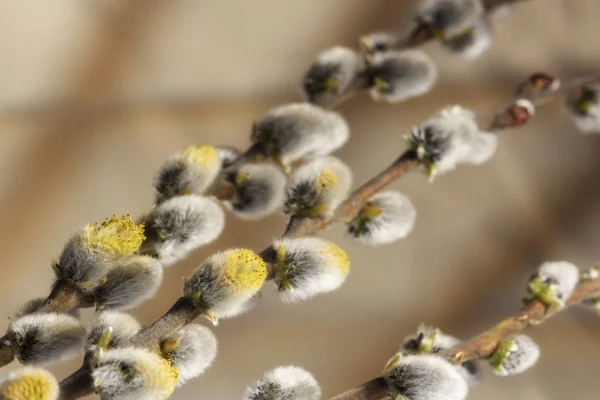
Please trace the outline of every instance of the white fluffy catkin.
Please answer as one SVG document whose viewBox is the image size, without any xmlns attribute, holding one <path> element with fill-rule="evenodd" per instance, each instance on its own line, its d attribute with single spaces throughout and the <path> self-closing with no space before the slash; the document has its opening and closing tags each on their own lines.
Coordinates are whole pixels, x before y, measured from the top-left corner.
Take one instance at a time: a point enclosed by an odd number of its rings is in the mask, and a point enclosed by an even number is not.
<svg viewBox="0 0 600 400">
<path fill-rule="evenodd" d="M 600 83 L 597 83 L 584 86 L 579 95 L 575 98 L 569 98 L 567 101 L 567 106 L 571 113 L 571 115 L 579 131 L 586 134 L 600 134 Z"/>
<path fill-rule="evenodd" d="M 303 90 L 308 102 L 320 104 L 325 96 L 330 95 L 334 97 L 344 94 L 353 83 L 355 77 L 362 66 L 362 61 L 358 54 L 352 49 L 340 46 L 336 46 L 320 53 L 305 75 L 303 82 Z"/>
<path fill-rule="evenodd" d="M 384 191 L 376 194 L 362 207 L 357 216 L 349 224 L 349 233 L 361 243 L 369 245 L 378 245 L 391 243 L 407 236 L 413 229 L 415 222 L 417 213 L 411 201 L 404 195 L 396 191 Z"/>
<path fill-rule="evenodd" d="M 121 260 L 117 265 L 110 269 L 104 279 L 103 283 L 96 287 L 93 292 L 96 300 L 97 309 L 125 310 L 136 306 L 145 300 L 153 296 L 159 288 L 162 281 L 163 270 L 159 261 L 151 257 L 145 256 L 131 256 Z"/>
<path fill-rule="evenodd" d="M 214 147 L 207 145 L 190 145 L 184 150 L 171 156 L 163 165 L 155 177 L 156 202 L 160 203 L 172 197 L 188 194 L 201 194 L 210 186 L 217 176 L 221 169 L 221 162 L 218 151 Z"/>
<path fill-rule="evenodd" d="M 260 144 L 266 153 L 272 157 L 279 163 L 287 167 L 293 162 L 303 159 L 310 159 L 315 157 L 327 155 L 341 147 L 347 140 L 349 136 L 349 126 L 343 117 L 338 113 L 326 110 L 308 103 L 295 103 L 279 106 L 271 110 L 259 121 L 254 124 L 252 135 L 252 142 Z"/>
<path fill-rule="evenodd" d="M 429 26 L 433 31 L 435 35 L 445 39 L 449 39 L 461 34 L 473 27 L 485 14 L 484 6 L 481 0 L 422 0 L 417 16 L 418 21 Z"/>
<path fill-rule="evenodd" d="M 125 343 L 134 336 L 141 330 L 141 326 L 137 320 L 132 316 L 126 313 L 115 311 L 103 311 L 91 322 L 87 329 L 86 348 L 91 348 L 97 345 L 100 341 L 105 333 L 110 329 L 110 340 L 108 344 L 108 348 L 113 348 L 121 345 Z"/>
<path fill-rule="evenodd" d="M 59 386 L 55 377 L 50 373 L 44 369 L 31 367 L 25 367 L 8 373 L 0 378 L 0 400 L 57 400 L 59 395 Z"/>
<path fill-rule="evenodd" d="M 216 325 L 219 318 L 226 318 L 233 317 L 247 310 L 249 301 L 257 295 L 267 276 L 266 264 L 260 256 L 248 249 L 234 249 L 218 253 L 207 258 L 185 281 L 183 292 L 184 296 L 200 311 Z"/>
<path fill-rule="evenodd" d="M 284 212 L 294 215 L 313 217 L 332 214 L 335 210 L 347 197 L 350 191 L 352 182 L 352 172 L 348 166 L 336 158 L 330 156 L 315 159 L 294 171 L 286 188 L 284 208 Z"/>
<path fill-rule="evenodd" d="M 431 58 L 422 51 L 414 50 L 410 50 L 402 52 L 393 51 L 373 54 L 367 61 L 367 71 L 371 82 L 370 95 L 375 101 L 383 101 L 392 103 L 404 101 L 410 98 L 422 95 L 430 91 L 437 79 L 437 72 L 436 67 Z"/>
<path fill-rule="evenodd" d="M 450 39 L 441 41 L 444 47 L 466 60 L 474 60 L 482 56 L 490 47 L 492 43 L 492 35 L 491 26 L 488 20 L 484 18 L 482 18 L 470 29 L 459 35 Z"/>
<path fill-rule="evenodd" d="M 95 390 L 100 396 L 102 400 L 160 400 L 168 398 L 174 390 L 178 382 L 178 372 L 162 357 L 145 349 L 137 348 L 118 348 L 101 353 L 97 361 L 92 367 L 92 377 Z"/>
<path fill-rule="evenodd" d="M 272 247 L 275 252 L 276 275 L 274 281 L 279 291 L 280 296 L 284 302 L 296 302 L 308 299 L 318 294 L 333 291 L 340 287 L 345 280 L 350 268 L 350 261 L 346 253 L 335 244 L 316 237 L 308 237 L 306 238 L 283 238 L 273 242 Z"/>
<path fill-rule="evenodd" d="M 508 337 L 500 342 L 495 352 L 491 358 L 490 363 L 496 375 L 504 376 L 518 374 L 523 372 L 535 365 L 540 355 L 540 350 L 536 343 L 529 337 L 522 334 Z"/>
<path fill-rule="evenodd" d="M 11 322 L 8 329 L 7 338 L 16 357 L 24 364 L 46 364 L 71 358 L 82 351 L 86 333 L 84 328 L 77 319 L 67 314 L 47 313 L 35 313 L 26 315 Z"/>
<path fill-rule="evenodd" d="M 574 264 L 564 261 L 556 261 L 552 262 L 545 262 L 539 267 L 537 272 L 532 276 L 528 285 L 528 291 L 527 298 L 536 298 L 548 305 L 553 305 L 559 307 L 563 307 L 566 301 L 570 296 L 578 284 L 580 275 L 579 270 Z"/>
<path fill-rule="evenodd" d="M 165 339 L 161 344 L 161 355 L 169 361 L 173 367 L 177 369 L 179 373 L 179 384 L 183 384 L 186 381 L 198 377 L 211 365 L 215 358 L 217 353 L 217 340 L 211 330 L 201 325 L 195 324 L 188 324 L 173 335 Z"/>
<path fill-rule="evenodd" d="M 286 366 L 280 367 L 268 372 L 259 380 L 253 385 L 247 388 L 242 400 L 321 400 L 321 390 L 319 384 L 311 374 L 304 369 L 294 366 Z"/>
<path fill-rule="evenodd" d="M 389 361 L 383 376 L 388 386 L 388 390 L 392 398 L 399 395 L 411 400 L 462 400 L 466 398 L 468 393 L 468 385 L 456 367 L 441 357 L 434 355 L 413 355 L 403 356 L 399 353 Z"/>
<path fill-rule="evenodd" d="M 225 223 L 225 216 L 223 210 L 213 199 L 196 195 L 187 195 L 169 199 L 158 205 L 147 215 L 143 219 L 145 226 L 147 239 L 143 243 L 141 250 L 142 254 L 157 256 L 163 267 L 171 265 L 185 257 L 192 251 L 215 240 L 223 231 Z"/>
<path fill-rule="evenodd" d="M 253 164 L 245 164 L 236 172 L 233 182 L 235 190 L 234 195 L 229 204 L 234 213 L 241 218 L 248 219 L 259 219 L 273 213 L 283 205 L 286 179 L 282 172 L 276 167 L 271 165 Z"/>
<path fill-rule="evenodd" d="M 372 53 L 383 52 L 392 50 L 397 43 L 398 39 L 397 35 L 389 32 L 385 32 L 375 32 L 362 36 L 359 40 L 361 46 L 364 52 L 368 53 Z"/>
</svg>

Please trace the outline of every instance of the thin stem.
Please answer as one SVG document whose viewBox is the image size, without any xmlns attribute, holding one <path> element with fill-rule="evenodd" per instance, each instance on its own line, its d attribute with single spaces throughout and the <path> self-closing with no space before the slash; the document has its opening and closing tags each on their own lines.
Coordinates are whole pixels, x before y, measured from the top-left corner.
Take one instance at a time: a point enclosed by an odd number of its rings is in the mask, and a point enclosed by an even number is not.
<svg viewBox="0 0 600 400">
<path fill-rule="evenodd" d="M 379 400 L 387 396 L 386 390 L 387 386 L 383 378 L 379 377 L 369 381 L 358 387 L 343 393 L 331 398 L 331 400 Z"/>
<path fill-rule="evenodd" d="M 93 393 L 93 385 L 91 373 L 91 366 L 89 360 L 84 362 L 81 368 L 67 378 L 60 382 L 60 400 L 73 400 L 87 395 Z"/>
</svg>

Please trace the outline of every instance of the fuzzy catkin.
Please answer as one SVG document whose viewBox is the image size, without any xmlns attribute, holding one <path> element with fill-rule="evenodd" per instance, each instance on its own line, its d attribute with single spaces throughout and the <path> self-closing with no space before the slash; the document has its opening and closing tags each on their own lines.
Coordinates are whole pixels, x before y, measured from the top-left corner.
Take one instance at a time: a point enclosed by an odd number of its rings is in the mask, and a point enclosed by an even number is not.
<svg viewBox="0 0 600 400">
<path fill-rule="evenodd" d="M 529 337 L 522 334 L 507 337 L 499 343 L 495 352 L 491 358 L 490 363 L 496 375 L 503 376 L 518 374 L 523 372 L 535 365 L 540 355 L 540 350 L 536 343 Z"/>
<path fill-rule="evenodd" d="M 588 134 L 600 134 L 600 83 L 585 85 L 581 90 L 577 97 L 567 99 L 567 106 L 570 112 L 574 122 L 581 133 Z"/>
<path fill-rule="evenodd" d="M 539 268 L 537 272 L 531 277 L 528 287 L 527 299 L 536 298 L 548 305 L 553 305 L 559 307 L 563 306 L 578 284 L 580 275 L 579 270 L 574 264 L 564 261 L 544 262 Z"/>
<path fill-rule="evenodd" d="M 294 366 L 280 367 L 268 372 L 252 386 L 248 387 L 243 397 L 243 400 L 321 400 L 321 390 L 319 384 L 311 374 L 304 369 Z"/>
<path fill-rule="evenodd" d="M 0 400 L 57 400 L 59 395 L 59 386 L 55 377 L 44 369 L 31 367 L 26 367 L 18 370 L 9 372 L 8 374 L 0 378 Z"/>
<path fill-rule="evenodd" d="M 474 60 L 482 56 L 490 47 L 492 43 L 492 35 L 491 26 L 488 20 L 484 18 L 482 18 L 470 29 L 465 32 L 450 39 L 441 41 L 445 48 L 464 59 L 469 60 Z"/>
<path fill-rule="evenodd" d="M 284 195 L 284 191 L 286 183 L 286 179 L 281 171 L 273 165 L 267 165 L 245 164 L 238 170 L 233 178 L 234 190 L 234 194 L 229 204 L 235 214 L 241 218 L 248 219 L 259 219 L 273 213 L 283 205 Z"/>
<path fill-rule="evenodd" d="M 110 339 L 108 344 L 108 348 L 113 348 L 121 345 L 125 343 L 134 336 L 141 330 L 141 326 L 137 320 L 132 316 L 126 313 L 115 311 L 102 311 L 90 324 L 87 329 L 86 348 L 90 349 L 94 346 L 98 345 L 104 334 L 110 329 Z"/>
<path fill-rule="evenodd" d="M 433 30 L 436 35 L 445 39 L 449 39 L 461 34 L 470 29 L 484 16 L 485 10 L 481 0 L 422 0 L 417 16 L 418 21 L 427 25 Z"/>
</svg>

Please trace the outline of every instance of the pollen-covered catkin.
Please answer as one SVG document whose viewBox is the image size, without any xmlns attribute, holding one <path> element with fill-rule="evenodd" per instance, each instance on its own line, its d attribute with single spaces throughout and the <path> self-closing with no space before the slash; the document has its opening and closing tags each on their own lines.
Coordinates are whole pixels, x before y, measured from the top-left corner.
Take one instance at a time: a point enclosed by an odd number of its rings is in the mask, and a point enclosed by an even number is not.
<svg viewBox="0 0 600 400">
<path fill-rule="evenodd" d="M 58 278 L 72 282 L 83 288 L 94 287 L 112 266 L 115 259 L 135 254 L 145 239 L 143 224 L 134 224 L 129 215 L 121 217 L 114 216 L 99 224 L 93 223 L 88 225 L 68 241 L 55 268 L 55 272 Z"/>
<path fill-rule="evenodd" d="M 413 355 L 403 356 L 399 352 L 388 362 L 383 376 L 388 386 L 388 392 L 392 398 L 398 397 L 413 400 L 462 400 L 466 398 L 468 393 L 468 385 L 456 367 L 441 357 L 434 355 Z"/>
<path fill-rule="evenodd" d="M 375 194 L 361 209 L 358 214 L 348 225 L 349 233 L 361 243 L 369 245 L 377 245 L 390 243 L 407 236 L 412 230 L 414 226 L 416 218 L 416 211 L 411 201 L 404 195 L 395 191 L 386 191 Z"/>
<path fill-rule="evenodd" d="M 229 204 L 234 213 L 240 217 L 246 219 L 259 219 L 273 213 L 283 205 L 286 178 L 279 169 L 271 165 L 245 164 L 233 175 L 234 194 Z"/>
<path fill-rule="evenodd" d="M 190 145 L 184 150 L 171 156 L 163 165 L 156 176 L 154 185 L 156 193 L 156 203 L 160 203 L 175 196 L 190 194 L 201 194 L 210 186 L 217 176 L 221 169 L 221 162 L 218 151 L 214 147 L 207 145 Z"/>
<path fill-rule="evenodd" d="M 24 364 L 45 364 L 71 358 L 83 350 L 86 333 L 84 328 L 77 319 L 67 314 L 45 313 L 35 313 L 26 315 L 11 322 L 8 328 L 7 339 L 16 357 Z"/>
<path fill-rule="evenodd" d="M 536 298 L 546 304 L 559 307 L 563 307 L 566 301 L 573 292 L 579 281 L 579 270 L 574 264 L 564 261 L 555 261 L 553 262 L 546 262 L 541 265 L 536 273 L 530 279 L 527 290 L 527 300 Z"/>
<path fill-rule="evenodd" d="M 585 85 L 577 96 L 573 98 L 567 98 L 567 106 L 576 125 L 580 132 L 587 134 L 600 134 L 600 83 Z"/>
<path fill-rule="evenodd" d="M 284 212 L 289 214 L 303 216 L 312 218 L 332 214 L 335 210 L 347 197 L 350 191 L 352 180 L 352 172 L 348 166 L 336 158 L 329 156 L 315 159 L 294 171 L 286 188 L 284 208 Z"/>
<path fill-rule="evenodd" d="M 490 23 L 486 18 L 479 19 L 474 26 L 463 33 L 449 39 L 441 41 L 444 47 L 466 60 L 474 60 L 480 57 L 488 50 L 492 43 L 492 33 Z"/>
<path fill-rule="evenodd" d="M 105 338 L 109 340 L 106 344 L 106 347 L 110 349 L 121 345 L 125 343 L 134 336 L 141 330 L 141 326 L 137 320 L 132 316 L 126 313 L 115 311 L 103 311 L 92 321 L 88 327 L 87 331 L 86 348 L 90 349 L 95 346 L 99 345 L 100 341 Z M 106 333 L 110 331 L 110 337 L 106 338 Z"/>
<path fill-rule="evenodd" d="M 44 369 L 31 367 L 27 367 L 12 371 L 0 378 L 0 400 L 57 400 L 59 395 L 59 386 L 55 377 L 50 373 Z"/>
<path fill-rule="evenodd" d="M 303 81 L 303 90 L 308 102 L 319 104 L 323 104 L 325 97 L 330 96 L 335 99 L 337 97 L 344 94 L 353 83 L 356 76 L 362 65 L 362 59 L 354 50 L 341 46 L 337 46 L 321 52 L 315 61 L 308 70 Z"/>
<path fill-rule="evenodd" d="M 169 199 L 158 205 L 147 215 L 143 219 L 146 229 L 147 238 L 141 247 L 141 253 L 157 257 L 163 267 L 171 265 L 185 257 L 192 251 L 215 240 L 222 233 L 225 223 L 225 216 L 223 210 L 213 199 L 196 195 L 187 195 Z"/>
<path fill-rule="evenodd" d="M 278 288 L 280 296 L 284 302 L 295 302 L 305 300 L 318 294 L 333 291 L 340 287 L 345 280 L 350 268 L 350 261 L 345 251 L 333 243 L 314 237 L 305 238 L 283 238 L 275 241 L 272 245 L 275 255 L 274 261 L 276 272 L 274 282 Z"/>
<path fill-rule="evenodd" d="M 437 79 L 437 72 L 436 67 L 430 57 L 421 51 L 415 50 L 410 50 L 402 52 L 393 51 L 374 54 L 367 59 L 367 73 L 371 84 L 369 93 L 375 101 L 383 101 L 393 103 L 403 101 L 426 93 L 431 90 Z"/>
<path fill-rule="evenodd" d="M 530 368 L 536 363 L 540 355 L 540 350 L 536 343 L 529 337 L 522 334 L 510 336 L 499 342 L 496 350 L 490 360 L 491 365 L 495 374 L 502 376 L 512 375 L 521 373 Z"/>
<path fill-rule="evenodd" d="M 422 23 L 427 25 L 433 32 L 435 36 L 444 39 L 450 39 L 462 34 L 472 28 L 477 22 L 483 18 L 485 11 L 483 4 L 481 0 L 422 0 L 421 5 L 417 14 L 417 19 Z"/>
<path fill-rule="evenodd" d="M 268 372 L 259 380 L 253 385 L 247 388 L 242 400 L 321 400 L 321 390 L 319 384 L 311 374 L 304 369 L 294 366 L 286 366 L 280 367 Z"/>
<path fill-rule="evenodd" d="M 186 381 L 198 377 L 211 365 L 215 358 L 217 353 L 217 340 L 211 330 L 201 325 L 195 324 L 188 324 L 176 333 L 168 337 L 161 342 L 161 355 L 169 361 L 173 367 L 177 369 L 179 373 L 179 384 L 183 384 Z"/>
<path fill-rule="evenodd" d="M 219 318 L 228 318 L 233 317 L 247 310 L 249 301 L 257 294 L 264 283 L 267 275 L 266 264 L 260 256 L 248 249 L 234 249 L 223 252 L 217 253 L 207 258 L 185 281 L 183 291 L 184 297 L 194 304 L 194 306 L 215 324 Z"/>
<path fill-rule="evenodd" d="M 349 126 L 343 117 L 338 113 L 326 110 L 308 103 L 295 103 L 279 106 L 271 110 L 259 121 L 254 124 L 252 135 L 252 142 L 261 146 L 265 152 L 277 162 L 287 168 L 295 161 L 327 155 L 341 147 L 347 140 L 349 136 Z"/>
<path fill-rule="evenodd" d="M 97 309 L 104 309 L 123 310 L 135 307 L 145 300 L 153 296 L 159 288 L 162 281 L 163 270 L 161 265 L 156 259 L 146 256 L 131 256 L 123 259 L 111 269 L 107 273 L 102 283 L 95 288 L 93 292 L 96 300 Z"/>
<path fill-rule="evenodd" d="M 158 355 L 147 350 L 139 348 L 118 348 L 101 353 L 96 362 L 92 367 L 92 377 L 95 390 L 100 396 L 102 400 L 160 400 L 168 398 L 174 390 L 178 381 L 178 372 L 169 362 Z"/>
</svg>

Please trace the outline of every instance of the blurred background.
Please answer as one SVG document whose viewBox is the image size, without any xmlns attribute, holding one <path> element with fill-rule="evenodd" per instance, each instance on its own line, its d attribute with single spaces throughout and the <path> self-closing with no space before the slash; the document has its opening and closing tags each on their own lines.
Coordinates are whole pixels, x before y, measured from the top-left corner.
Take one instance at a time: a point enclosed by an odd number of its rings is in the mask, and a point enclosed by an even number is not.
<svg viewBox="0 0 600 400">
<path fill-rule="evenodd" d="M 142 215 L 153 204 L 152 177 L 167 156 L 191 143 L 228 144 L 246 148 L 252 122 L 277 104 L 298 101 L 301 76 L 319 51 L 339 43 L 356 48 L 358 36 L 374 30 L 407 28 L 416 2 L 395 0 L 216 1 L 212 0 L 57 0 L 50 2 L 0 0 L 0 55 L 0 250 L 1 258 L 0 315 L 6 323 L 17 306 L 34 296 L 47 295 L 52 279 L 51 262 L 77 227 L 116 214 Z M 270 284 L 255 310 L 215 327 L 221 353 L 208 373 L 177 390 L 172 399 L 239 399 L 245 386 L 273 367 L 294 363 L 311 371 L 322 384 L 325 399 L 378 375 L 405 335 L 413 332 L 422 321 L 467 339 L 518 310 L 527 277 L 544 260 L 567 259 L 585 269 L 600 258 L 598 243 L 600 236 L 600 137 L 579 135 L 559 101 L 540 108 L 528 128 L 502 132 L 499 152 L 483 167 L 461 167 L 430 185 L 421 173 L 411 173 L 393 185 L 412 199 L 419 213 L 415 231 L 406 240 L 385 247 L 367 248 L 354 244 L 339 225 L 322 235 L 345 247 L 352 259 L 352 272 L 342 289 L 298 305 L 283 305 Z M 482 113 L 507 100 L 518 83 L 533 72 L 543 70 L 566 80 L 600 71 L 600 1 L 537 0 L 525 3 L 494 23 L 495 37 L 492 49 L 476 62 L 464 62 L 433 43 L 424 48 L 438 64 L 440 80 L 427 96 L 396 105 L 374 104 L 365 94 L 354 98 L 339 108 L 351 125 L 352 139 L 337 155 L 353 167 L 358 185 L 398 157 L 404 145 L 401 135 L 445 105 L 458 103 Z M 585 310 L 571 310 L 530 331 L 543 349 L 539 365 L 521 376 L 499 379 L 485 372 L 485 383 L 472 391 L 471 399 L 597 399 L 600 361 L 600 318 Z M 218 241 L 167 270 L 159 295 L 131 312 L 146 324 L 155 320 L 180 296 L 182 281 L 208 254 L 237 245 L 260 250 L 284 230 L 285 218 L 279 214 L 258 222 L 244 222 L 229 214 L 226 230 Z M 82 363 L 79 358 L 50 368 L 63 379 Z M 87 321 L 93 313 L 87 309 L 83 317 Z"/>
</svg>

